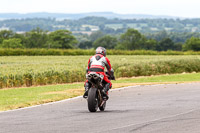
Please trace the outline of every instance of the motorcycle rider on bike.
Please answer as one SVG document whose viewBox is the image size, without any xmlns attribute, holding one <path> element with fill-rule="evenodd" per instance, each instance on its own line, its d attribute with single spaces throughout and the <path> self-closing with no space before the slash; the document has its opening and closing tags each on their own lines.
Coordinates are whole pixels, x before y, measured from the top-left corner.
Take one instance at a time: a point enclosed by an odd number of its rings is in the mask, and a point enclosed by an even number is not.
<svg viewBox="0 0 200 133">
<path fill-rule="evenodd" d="M 104 75 L 103 81 L 104 80 L 106 82 L 105 86 L 102 91 L 104 95 L 103 97 L 106 99 L 108 99 L 108 95 L 107 94 L 108 90 L 112 88 L 112 84 L 104 72 L 104 69 L 106 66 L 109 76 L 114 79 L 114 70 L 112 68 L 109 60 L 106 56 L 106 49 L 102 47 L 98 47 L 96 50 L 96 55 L 93 56 L 89 59 L 88 64 L 87 73 L 94 72 L 98 73 L 99 74 Z M 83 96 L 85 98 L 87 98 L 89 89 L 91 86 L 91 85 L 88 81 L 87 79 L 84 85 L 85 89 L 85 92 Z"/>
</svg>

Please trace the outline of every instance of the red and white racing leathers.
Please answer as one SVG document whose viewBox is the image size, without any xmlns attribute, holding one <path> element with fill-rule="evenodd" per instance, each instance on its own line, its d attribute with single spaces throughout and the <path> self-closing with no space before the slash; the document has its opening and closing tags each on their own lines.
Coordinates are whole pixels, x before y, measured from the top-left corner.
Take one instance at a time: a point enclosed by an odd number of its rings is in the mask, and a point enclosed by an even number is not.
<svg viewBox="0 0 200 133">
<path fill-rule="evenodd" d="M 93 56 L 89 59 L 88 64 L 88 73 L 90 72 L 94 72 L 104 75 L 104 81 L 108 83 L 110 83 L 110 89 L 112 86 L 112 84 L 104 72 L 104 68 L 106 67 L 108 71 L 109 72 L 110 72 L 112 68 L 110 62 L 108 58 L 103 56 L 104 55 L 98 54 L 97 54 Z M 88 81 L 89 80 L 85 81 L 88 82 Z"/>
</svg>

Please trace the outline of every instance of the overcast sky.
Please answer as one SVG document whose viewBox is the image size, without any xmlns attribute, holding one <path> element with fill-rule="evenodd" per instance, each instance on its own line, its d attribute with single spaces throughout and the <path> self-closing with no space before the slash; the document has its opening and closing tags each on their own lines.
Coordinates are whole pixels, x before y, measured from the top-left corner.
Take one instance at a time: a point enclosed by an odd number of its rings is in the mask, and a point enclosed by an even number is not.
<svg viewBox="0 0 200 133">
<path fill-rule="evenodd" d="M 140 14 L 163 15 L 177 16 L 184 17 L 199 17 L 200 19 L 200 0 L 0 0 L 0 13 L 21 13 L 40 12 L 63 13 L 74 13 L 97 12 L 110 11 L 112 12 L 124 14 Z"/>
</svg>

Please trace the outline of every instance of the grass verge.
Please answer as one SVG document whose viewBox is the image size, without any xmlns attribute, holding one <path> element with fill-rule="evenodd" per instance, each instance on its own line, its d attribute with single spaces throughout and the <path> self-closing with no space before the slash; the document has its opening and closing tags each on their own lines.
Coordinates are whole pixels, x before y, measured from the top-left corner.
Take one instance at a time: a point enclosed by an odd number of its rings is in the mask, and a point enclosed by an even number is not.
<svg viewBox="0 0 200 133">
<path fill-rule="evenodd" d="M 0 92 L 0 111 L 4 111 L 9 110 L 26 107 L 50 102 L 57 101 L 82 95 L 84 91 L 83 84 L 84 83 L 75 83 L 73 84 L 69 84 L 55 85 L 45 86 L 33 87 L 23 88 L 5 89 L 1 89 Z M 170 75 L 150 76 L 145 77 L 129 78 L 124 78 L 113 81 L 113 88 L 117 88 L 121 87 L 138 85 L 151 84 L 162 84 L 173 83 L 194 82 L 200 82 L 200 73 L 194 73 L 190 74 L 176 74 Z"/>
</svg>

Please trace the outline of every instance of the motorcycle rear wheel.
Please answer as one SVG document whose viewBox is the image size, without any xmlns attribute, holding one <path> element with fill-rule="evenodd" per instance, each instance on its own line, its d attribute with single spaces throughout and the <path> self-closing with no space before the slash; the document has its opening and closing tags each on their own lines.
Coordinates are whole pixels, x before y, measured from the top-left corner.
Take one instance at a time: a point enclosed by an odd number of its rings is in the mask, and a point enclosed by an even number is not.
<svg viewBox="0 0 200 133">
<path fill-rule="evenodd" d="M 90 88 L 88 94 L 88 110 L 91 112 L 96 112 L 98 109 L 98 104 L 97 89 L 95 88 Z"/>
</svg>

